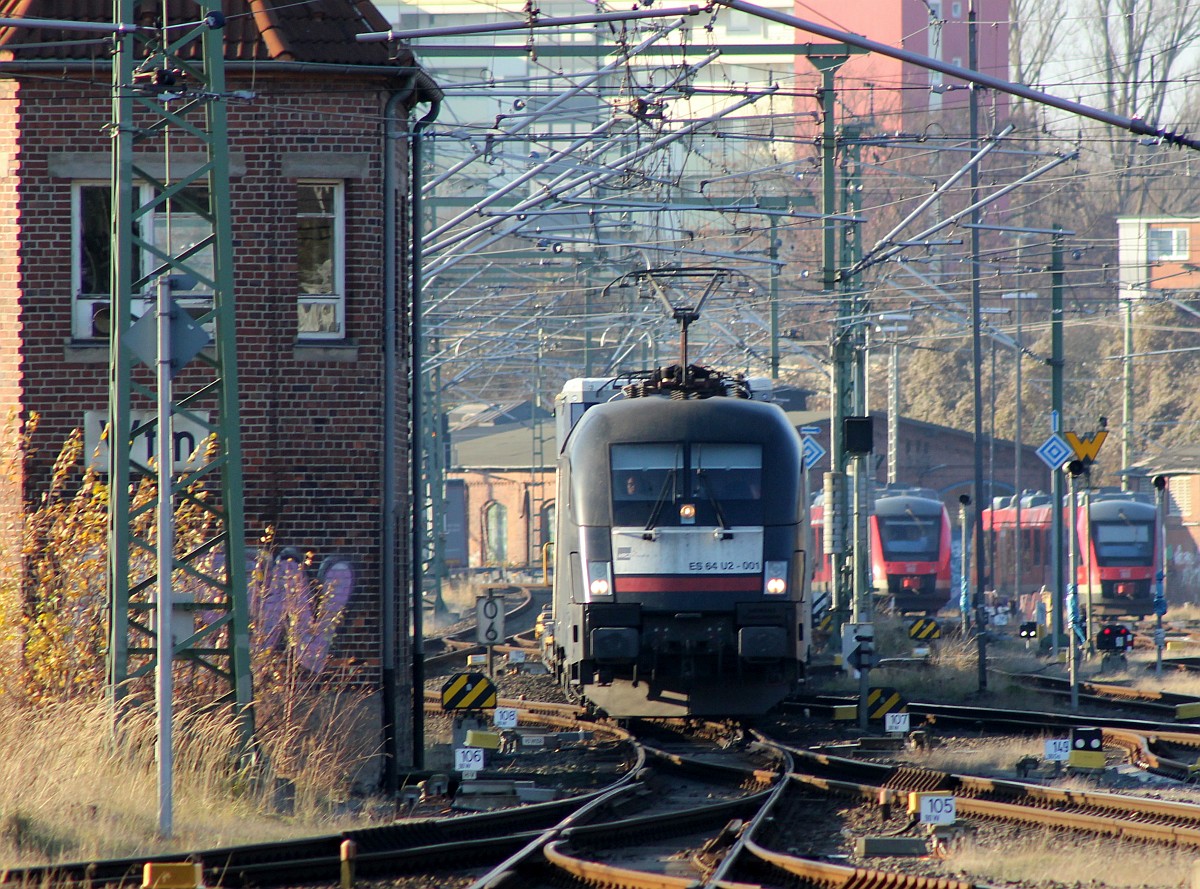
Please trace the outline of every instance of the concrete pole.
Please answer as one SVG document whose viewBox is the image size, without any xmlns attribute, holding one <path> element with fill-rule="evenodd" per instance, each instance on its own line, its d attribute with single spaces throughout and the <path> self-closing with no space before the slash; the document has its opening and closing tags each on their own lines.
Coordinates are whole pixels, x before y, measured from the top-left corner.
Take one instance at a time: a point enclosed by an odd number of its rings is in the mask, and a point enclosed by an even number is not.
<svg viewBox="0 0 1200 889">
<path fill-rule="evenodd" d="M 1133 315 L 1133 298 L 1125 297 L 1122 301 L 1123 329 L 1123 423 L 1122 446 L 1122 466 L 1121 487 L 1124 492 L 1130 490 L 1131 480 L 1127 472 L 1134 459 L 1133 439 L 1134 413 Z"/>
<path fill-rule="evenodd" d="M 172 476 L 173 462 L 173 428 L 171 406 L 172 378 L 170 278 L 161 275 L 157 283 L 157 341 L 158 489 L 157 520 L 158 524 L 156 630 L 157 640 L 156 663 L 157 731 L 156 757 L 158 772 L 158 832 L 162 838 L 173 836 L 173 740 L 172 736 L 173 700 L 172 578 L 174 541 Z"/>
</svg>

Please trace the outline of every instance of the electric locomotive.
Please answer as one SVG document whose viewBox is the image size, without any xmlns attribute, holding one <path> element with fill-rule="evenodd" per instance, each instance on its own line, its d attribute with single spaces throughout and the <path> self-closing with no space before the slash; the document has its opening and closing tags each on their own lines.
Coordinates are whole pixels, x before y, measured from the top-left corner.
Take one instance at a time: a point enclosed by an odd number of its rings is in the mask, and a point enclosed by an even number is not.
<svg viewBox="0 0 1200 889">
<path fill-rule="evenodd" d="M 806 510 L 800 495 L 801 441 L 780 406 L 760 399 L 768 386 L 693 366 L 673 366 L 609 381 L 571 380 L 557 400 L 560 443 L 557 477 L 553 644 L 547 658 L 569 696 L 613 717 L 759 716 L 795 690 L 803 674 L 810 632 L 804 545 Z"/>
</svg>

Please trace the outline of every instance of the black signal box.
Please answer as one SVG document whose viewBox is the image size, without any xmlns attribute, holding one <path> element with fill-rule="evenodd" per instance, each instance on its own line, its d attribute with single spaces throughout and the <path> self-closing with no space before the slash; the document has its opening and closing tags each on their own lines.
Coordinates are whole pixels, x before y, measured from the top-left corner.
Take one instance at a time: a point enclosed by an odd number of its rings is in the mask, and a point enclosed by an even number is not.
<svg viewBox="0 0 1200 889">
<path fill-rule="evenodd" d="M 843 418 L 843 448 L 846 453 L 854 455 L 864 455 L 873 452 L 873 422 L 871 416 L 857 417 L 848 416 Z"/>
</svg>

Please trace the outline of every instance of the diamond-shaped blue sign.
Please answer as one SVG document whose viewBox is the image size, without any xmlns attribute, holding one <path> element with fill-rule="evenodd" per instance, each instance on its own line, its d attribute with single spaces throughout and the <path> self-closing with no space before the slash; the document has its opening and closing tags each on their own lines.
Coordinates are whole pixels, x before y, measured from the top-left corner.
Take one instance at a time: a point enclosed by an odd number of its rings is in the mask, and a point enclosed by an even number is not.
<svg viewBox="0 0 1200 889">
<path fill-rule="evenodd" d="M 1059 435 L 1053 432 L 1036 451 L 1040 459 L 1052 470 L 1060 469 L 1064 463 L 1074 455 L 1074 449 Z"/>
<path fill-rule="evenodd" d="M 821 444 L 811 437 L 806 436 L 802 436 L 802 453 L 804 466 L 806 470 L 811 469 L 826 455 L 827 451 Z"/>
</svg>

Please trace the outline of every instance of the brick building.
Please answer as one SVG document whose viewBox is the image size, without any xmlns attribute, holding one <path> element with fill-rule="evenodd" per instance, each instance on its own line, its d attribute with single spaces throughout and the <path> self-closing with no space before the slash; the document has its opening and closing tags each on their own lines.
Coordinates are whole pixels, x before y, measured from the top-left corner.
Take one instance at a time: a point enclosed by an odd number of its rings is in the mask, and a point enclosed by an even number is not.
<svg viewBox="0 0 1200 889">
<path fill-rule="evenodd" d="M 969 67 L 968 15 L 973 4 L 976 10 L 978 71 L 1007 80 L 1009 75 L 1010 0 L 911 0 L 882 4 L 868 0 L 847 0 L 798 6 L 796 15 L 826 24 L 820 16 L 828 15 L 839 29 L 867 36 L 876 41 L 961 67 Z M 853 114 L 887 121 L 887 126 L 913 127 L 941 111 L 967 108 L 969 91 L 963 81 L 896 59 L 874 53 L 852 57 L 839 71 L 843 83 L 854 87 L 838 97 Z M 986 91 L 980 105 L 986 120 L 1007 120 L 1009 99 L 1005 94 Z M 803 75 L 810 68 L 802 59 L 796 70 Z M 798 34 L 797 42 L 807 38 Z"/>
<path fill-rule="evenodd" d="M 437 88 L 406 50 L 393 58 L 386 43 L 356 43 L 355 34 L 388 28 L 367 0 L 316 0 L 300 4 L 266 0 L 228 0 L 223 6 L 228 143 L 247 544 L 252 553 L 266 526 L 274 527 L 276 544 L 346 565 L 354 577 L 332 655 L 367 664 L 369 676 L 378 681 L 383 520 L 382 455 L 388 441 L 405 441 L 403 382 L 406 378 L 408 119 L 419 104 L 441 101 Z M 5 174 L 0 180 L 0 397 L 22 419 L 41 417 L 19 481 L 27 500 L 44 482 L 47 463 L 73 428 L 84 426 L 94 439 L 107 413 L 112 108 L 109 35 L 51 27 L 0 29 L 0 156 Z M 395 258 L 400 373 L 397 429 L 384 429 L 384 268 Z M 0 16 L 75 22 L 113 22 L 113 0 L 0 0 Z M 168 183 L 172 172 L 198 163 L 186 130 L 169 143 L 157 142 L 138 155 L 138 165 Z M 182 205 L 138 224 L 137 236 L 153 244 L 186 237 L 195 217 Z M 164 5 L 168 24 L 195 22 L 197 4 L 171 0 Z M 408 664 L 407 609 L 398 594 L 397 664 Z M 163 2 L 132 3 L 137 24 L 161 26 Z M 397 196 L 396 241 L 384 243 L 385 190 Z M 408 502 L 404 471 L 393 496 Z M 198 292 L 183 304 L 204 303 Z"/>
</svg>

